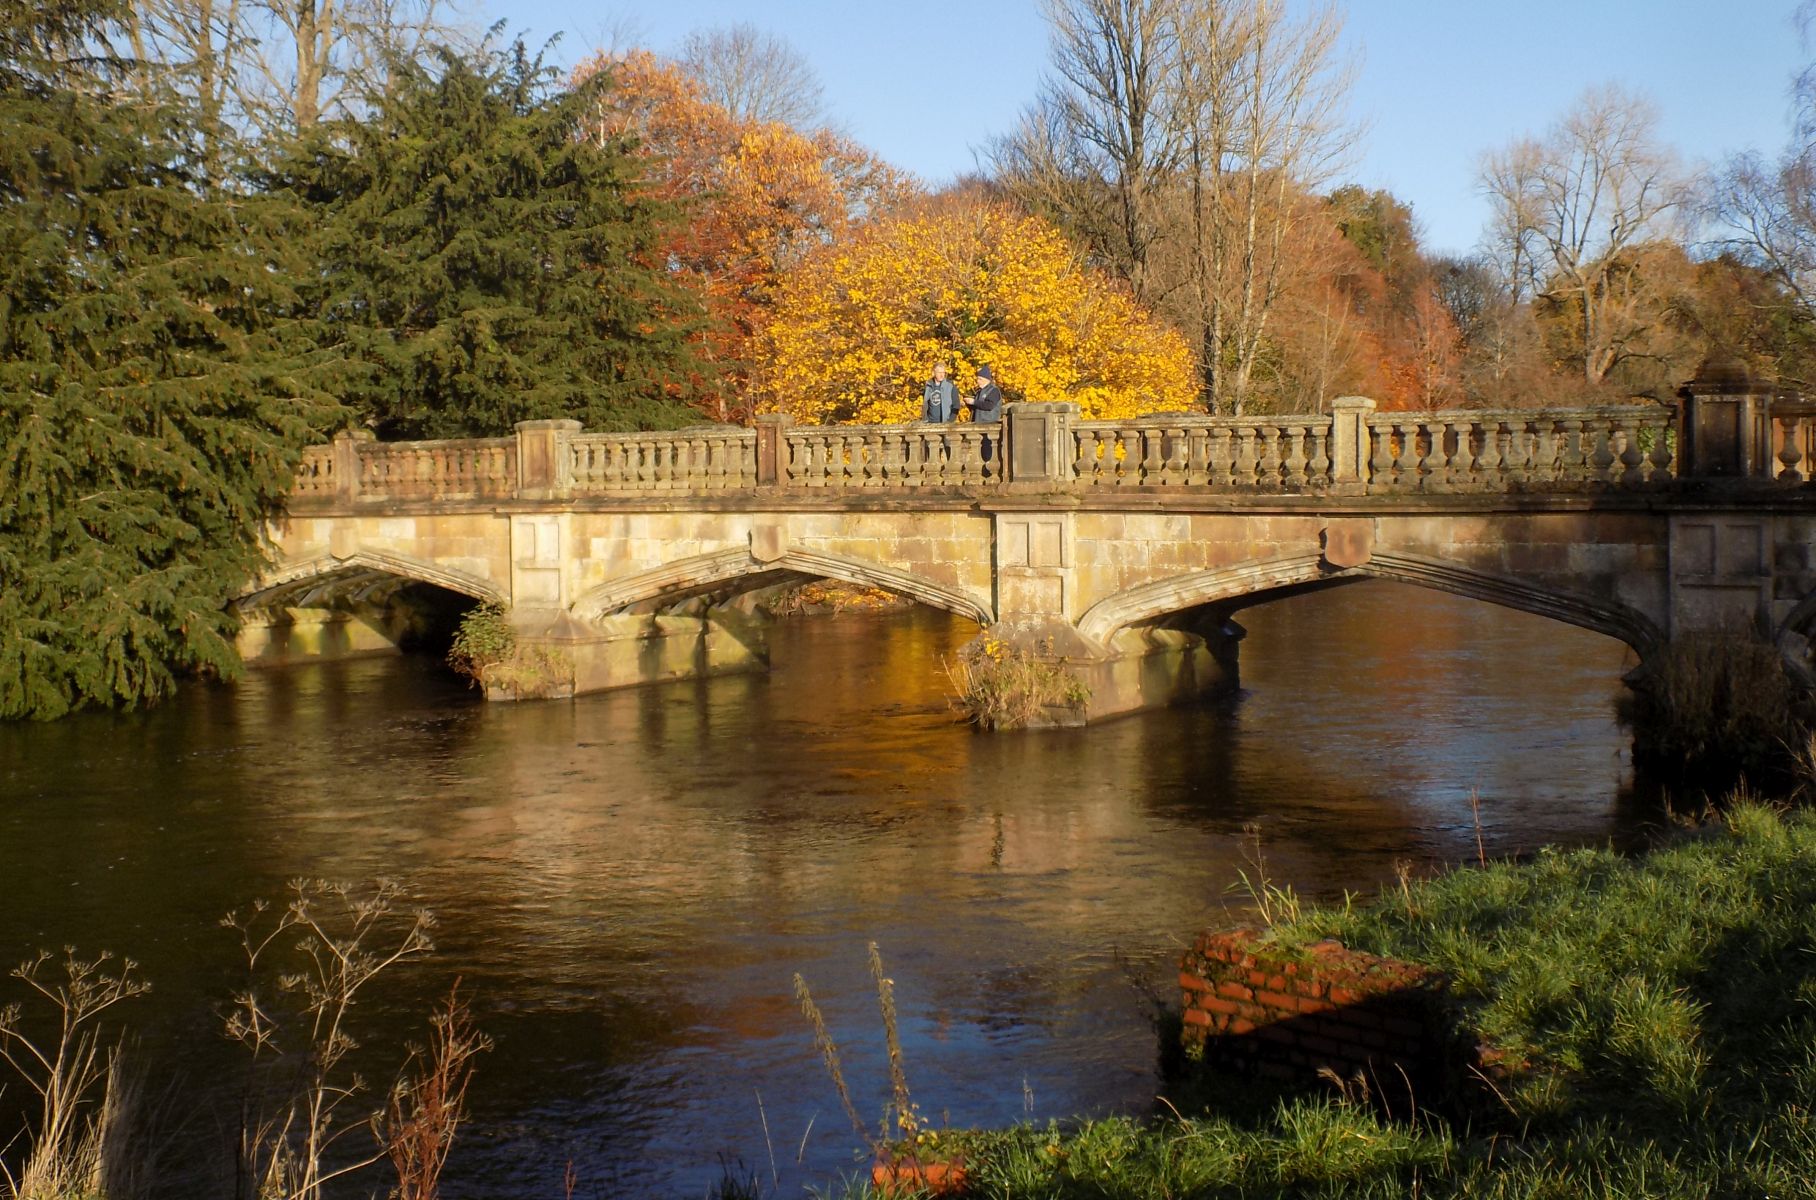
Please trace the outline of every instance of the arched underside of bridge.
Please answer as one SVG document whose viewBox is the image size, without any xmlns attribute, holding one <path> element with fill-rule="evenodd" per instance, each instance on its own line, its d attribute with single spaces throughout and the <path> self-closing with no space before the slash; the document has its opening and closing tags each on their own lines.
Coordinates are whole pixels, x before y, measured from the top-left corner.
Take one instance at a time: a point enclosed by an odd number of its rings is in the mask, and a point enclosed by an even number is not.
<svg viewBox="0 0 1816 1200">
<path fill-rule="evenodd" d="M 340 607 L 383 601 L 400 588 L 415 583 L 428 584 L 481 601 L 507 603 L 505 591 L 488 581 L 466 573 L 403 556 L 365 549 L 345 558 L 324 555 L 286 565 L 261 576 L 257 589 L 237 597 L 234 605 L 244 612 L 290 607 Z"/>
<path fill-rule="evenodd" d="M 841 555 L 792 548 L 770 562 L 759 561 L 743 548 L 690 557 L 596 587 L 579 597 L 572 606 L 573 616 L 587 622 L 653 602 L 669 602 L 708 592 L 737 593 L 795 580 L 829 578 L 858 585 L 883 589 L 987 625 L 993 619 L 989 604 L 968 590 L 936 583 L 897 568 Z"/>
<path fill-rule="evenodd" d="M 1095 603 L 1078 622 L 1081 634 L 1101 645 L 1123 628 L 1153 622 L 1190 609 L 1210 607 L 1232 612 L 1303 591 L 1371 578 L 1390 580 L 1443 591 L 1550 618 L 1621 640 L 1644 658 L 1666 640 L 1655 621 L 1620 602 L 1536 585 L 1521 580 L 1439 559 L 1396 553 L 1376 553 L 1366 564 L 1353 568 L 1332 568 L 1317 554 L 1290 556 L 1182 575 L 1141 585 Z"/>
</svg>

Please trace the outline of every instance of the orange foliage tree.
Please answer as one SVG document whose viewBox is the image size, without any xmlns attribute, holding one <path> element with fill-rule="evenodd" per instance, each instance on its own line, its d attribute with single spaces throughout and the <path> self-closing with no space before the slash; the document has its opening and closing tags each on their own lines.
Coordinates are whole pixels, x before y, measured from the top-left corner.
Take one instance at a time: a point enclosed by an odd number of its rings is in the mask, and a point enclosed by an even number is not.
<svg viewBox="0 0 1816 1200">
<path fill-rule="evenodd" d="M 810 423 L 890 423 L 919 419 L 923 384 L 935 360 L 948 362 L 962 391 L 971 384 L 977 366 L 990 365 L 1008 400 L 1077 402 L 1086 417 L 1108 419 L 1191 407 L 1195 394 L 1193 363 L 1184 339 L 1138 306 L 1123 287 L 1084 266 L 1061 234 L 1048 223 L 990 202 L 962 199 L 874 220 L 845 242 L 817 250 L 780 281 L 771 320 L 758 340 L 764 368 L 758 379 L 759 406 Z"/>
<path fill-rule="evenodd" d="M 647 185 L 664 198 L 684 203 L 691 213 L 664 248 L 667 266 L 700 287 L 717 322 L 705 336 L 707 353 L 725 367 L 731 390 L 716 401 L 713 417 L 728 419 L 746 416 L 741 393 L 748 377 L 751 340 L 765 322 L 781 277 L 814 250 L 840 240 L 854 227 L 916 194 L 911 180 L 844 137 L 826 129 L 809 134 L 779 123 L 742 120 L 705 98 L 701 85 L 677 66 L 642 50 L 616 56 L 597 55 L 576 69 L 576 80 L 609 71 L 613 85 L 592 117 L 591 133 L 600 139 L 630 134 L 648 161 Z"/>
</svg>

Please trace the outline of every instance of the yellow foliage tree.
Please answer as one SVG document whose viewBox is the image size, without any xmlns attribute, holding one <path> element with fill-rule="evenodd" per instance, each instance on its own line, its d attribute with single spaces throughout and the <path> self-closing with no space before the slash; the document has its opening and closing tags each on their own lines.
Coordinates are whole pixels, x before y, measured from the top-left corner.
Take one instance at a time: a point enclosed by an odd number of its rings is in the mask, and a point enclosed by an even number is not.
<svg viewBox="0 0 1816 1200">
<path fill-rule="evenodd" d="M 1115 419 L 1191 406 L 1196 393 L 1192 357 L 1184 339 L 1149 315 L 1116 283 L 1083 265 L 1056 228 L 998 204 L 962 198 L 871 221 L 852 238 L 813 251 L 779 280 L 768 322 L 759 334 L 759 409 L 788 414 L 802 423 L 896 423 L 919 419 L 923 384 L 935 361 L 946 361 L 962 392 L 970 388 L 978 366 L 989 365 L 1008 400 L 1077 402 L 1088 419 Z"/>
</svg>

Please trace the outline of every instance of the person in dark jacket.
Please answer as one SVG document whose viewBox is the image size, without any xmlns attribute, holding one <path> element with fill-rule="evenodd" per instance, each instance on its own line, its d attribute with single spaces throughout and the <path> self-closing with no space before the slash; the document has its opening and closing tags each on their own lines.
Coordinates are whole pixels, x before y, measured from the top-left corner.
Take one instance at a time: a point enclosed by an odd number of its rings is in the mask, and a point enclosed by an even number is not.
<svg viewBox="0 0 1816 1200">
<path fill-rule="evenodd" d="M 1002 412 L 1002 393 L 994 380 L 991 368 L 986 365 L 979 367 L 977 376 L 978 392 L 964 403 L 970 410 L 973 423 L 1000 423 Z"/>
<path fill-rule="evenodd" d="M 937 362 L 932 369 L 932 377 L 924 386 L 923 407 L 923 421 L 938 423 L 947 423 L 955 420 L 957 415 L 958 397 L 955 384 L 947 378 L 947 365 L 943 362 Z"/>
</svg>

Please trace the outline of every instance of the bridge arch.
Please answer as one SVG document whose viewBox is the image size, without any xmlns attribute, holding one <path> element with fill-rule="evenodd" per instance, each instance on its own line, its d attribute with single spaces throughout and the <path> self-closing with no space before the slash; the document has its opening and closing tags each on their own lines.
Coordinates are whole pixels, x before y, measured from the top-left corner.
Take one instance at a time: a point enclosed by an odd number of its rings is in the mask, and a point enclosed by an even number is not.
<svg viewBox="0 0 1816 1200">
<path fill-rule="evenodd" d="M 344 558 L 325 554 L 279 566 L 259 576 L 255 587 L 237 597 L 234 603 L 243 610 L 264 607 L 284 597 L 344 578 L 355 587 L 375 576 L 429 584 L 484 602 L 509 603 L 506 591 L 490 581 L 462 571 L 407 556 L 382 551 L 360 550 Z"/>
<path fill-rule="evenodd" d="M 746 549 L 738 548 L 695 556 L 600 585 L 581 595 L 570 608 L 574 616 L 588 622 L 636 604 L 711 584 L 757 577 L 791 574 L 810 577 L 837 579 L 857 585 L 881 588 L 986 625 L 993 621 L 990 606 L 969 590 L 935 583 L 897 568 L 844 555 L 794 548 L 769 561 L 758 560 Z"/>
<path fill-rule="evenodd" d="M 1101 644 L 1125 627 L 1195 607 L 1223 603 L 1233 610 L 1261 602 L 1271 593 L 1318 584 L 1366 578 L 1385 579 L 1443 591 L 1550 618 L 1616 638 L 1645 657 L 1666 640 L 1656 623 L 1639 611 L 1618 602 L 1574 592 L 1540 586 L 1516 578 L 1436 558 L 1400 553 L 1376 553 L 1366 564 L 1353 568 L 1332 568 L 1317 554 L 1292 555 L 1186 574 L 1139 585 L 1095 603 L 1078 622 L 1081 635 Z"/>
</svg>

